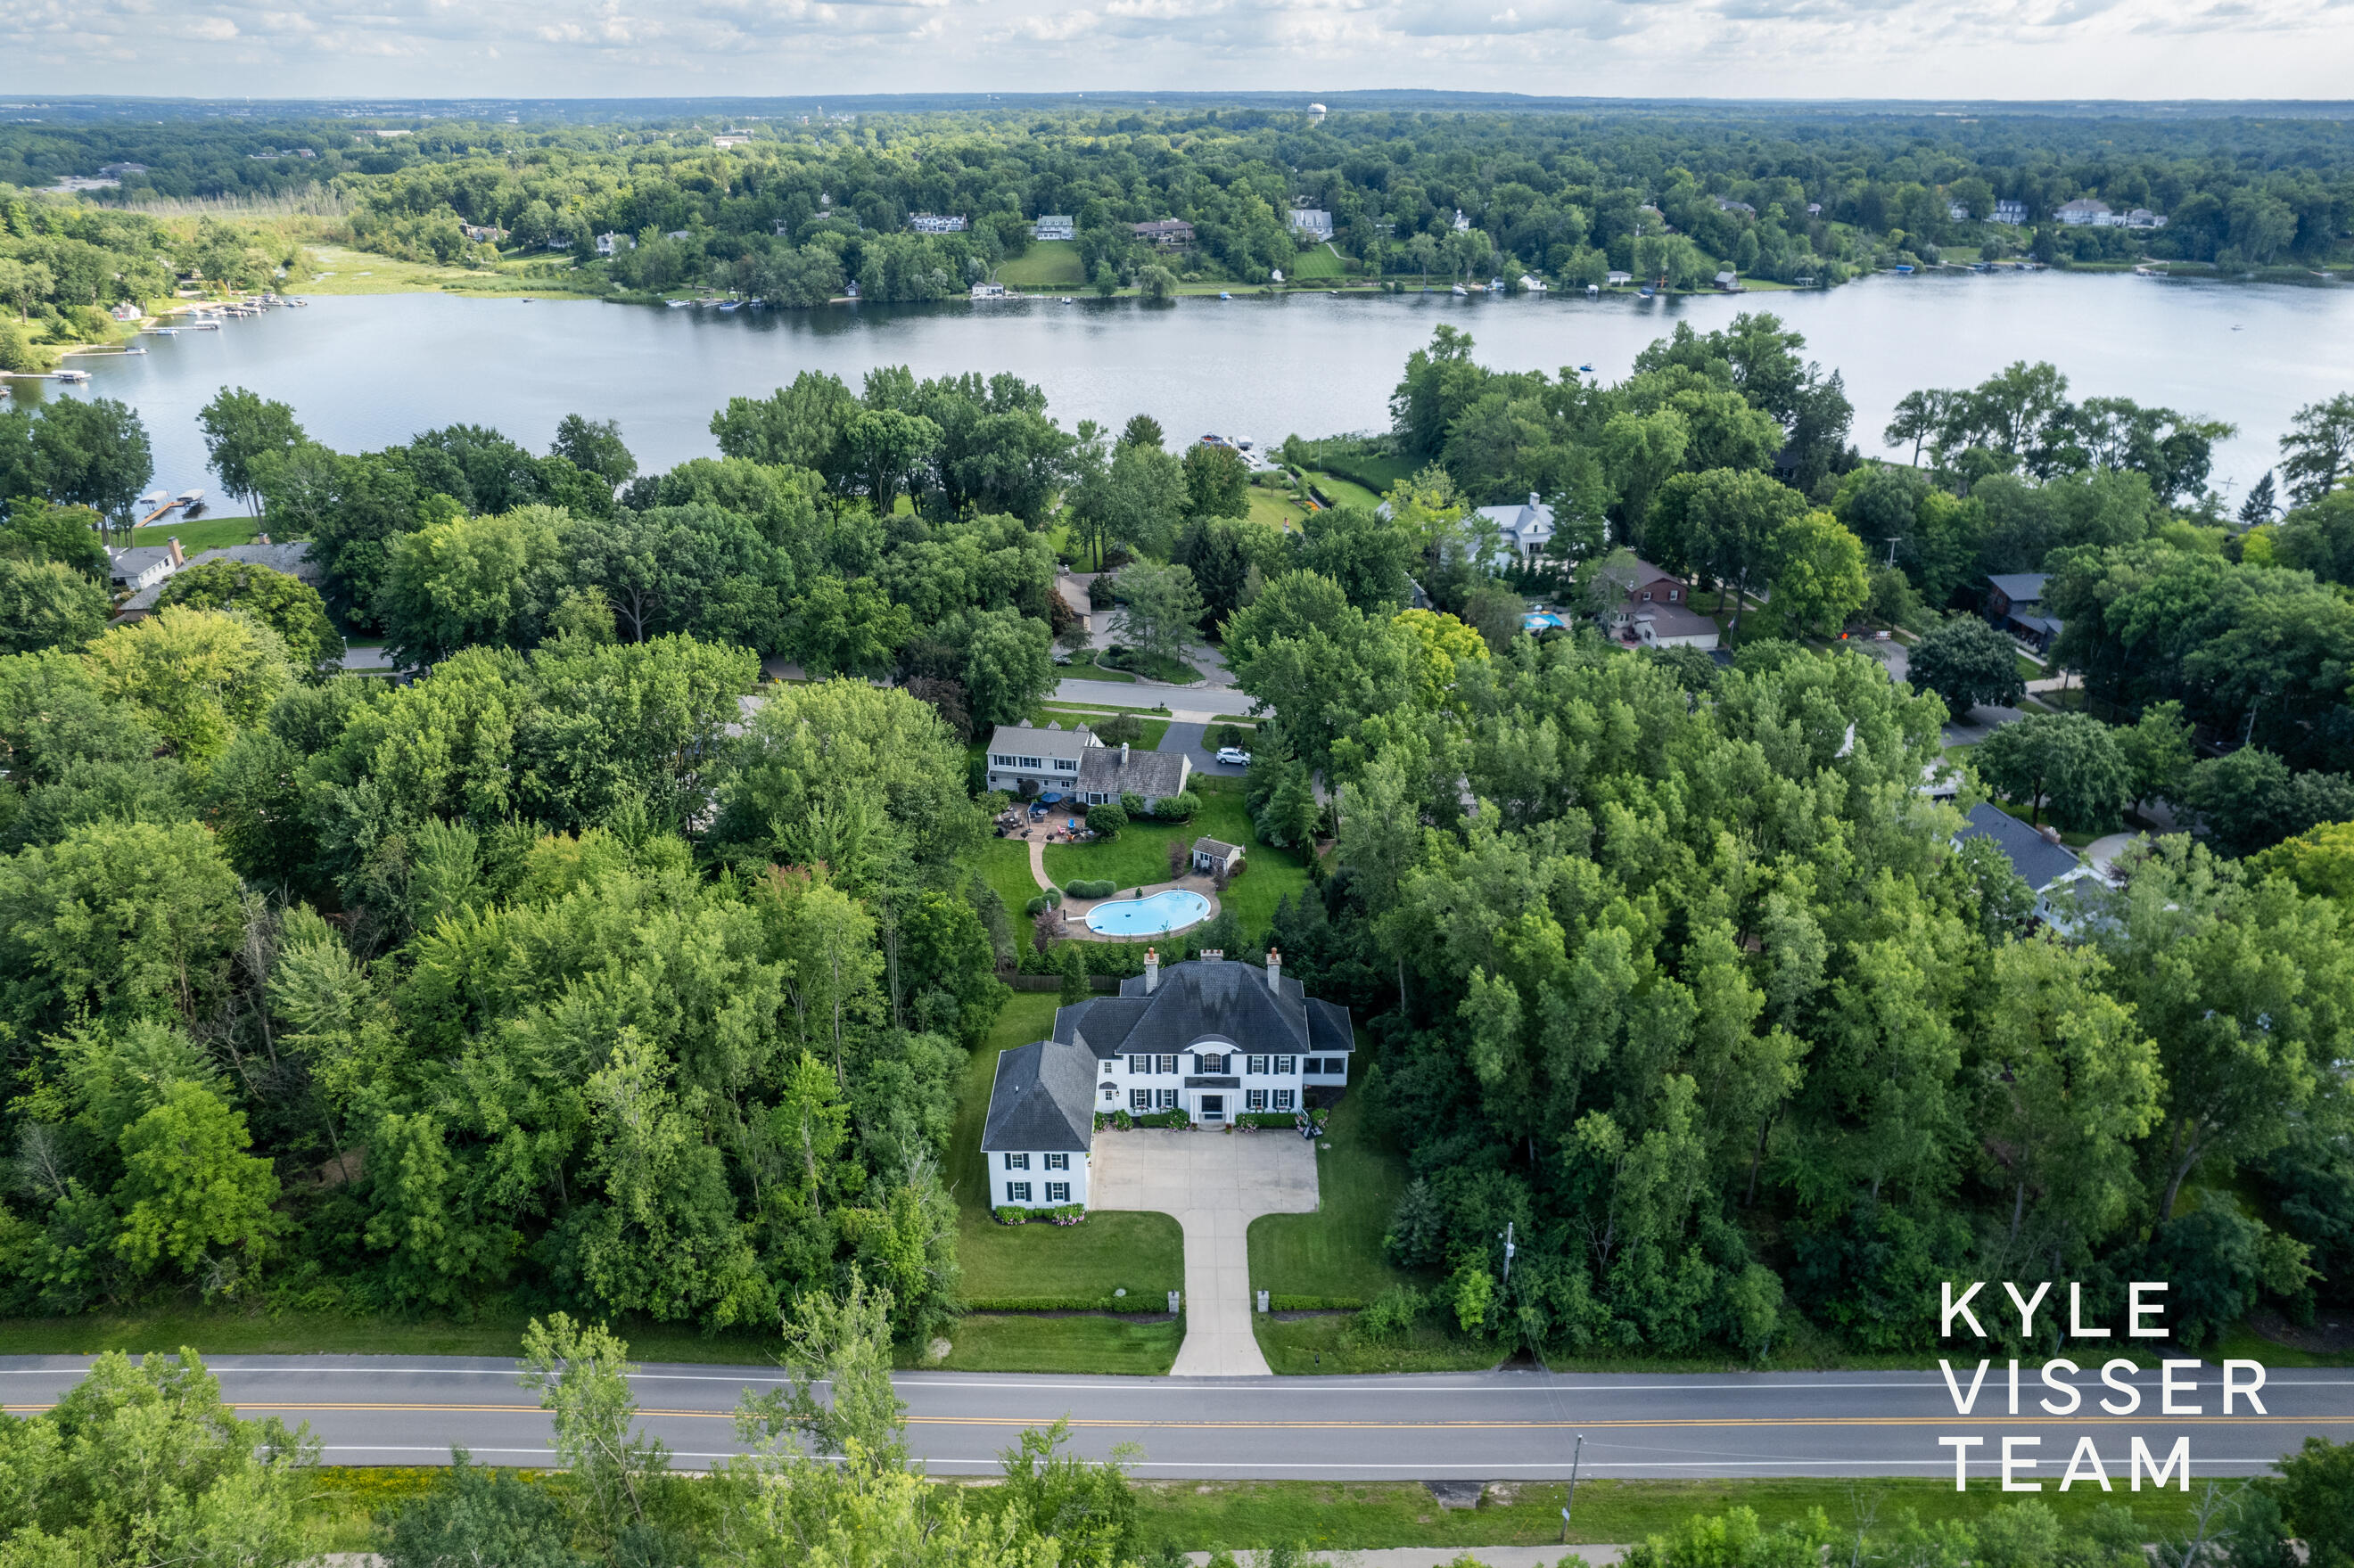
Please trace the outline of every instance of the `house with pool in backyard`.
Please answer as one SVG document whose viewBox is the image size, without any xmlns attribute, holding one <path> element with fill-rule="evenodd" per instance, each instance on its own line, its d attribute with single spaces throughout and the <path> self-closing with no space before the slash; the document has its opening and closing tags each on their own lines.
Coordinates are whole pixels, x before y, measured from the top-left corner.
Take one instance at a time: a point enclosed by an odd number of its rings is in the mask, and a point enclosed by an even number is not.
<svg viewBox="0 0 2354 1568">
<path fill-rule="evenodd" d="M 1346 1009 L 1306 995 L 1300 982 L 1282 976 L 1280 953 L 1270 949 L 1265 967 L 1227 961 L 1214 949 L 1164 969 L 1149 948 L 1142 976 L 1123 980 L 1119 995 L 1092 998 L 1057 1009 L 1053 1037 L 1000 1053 L 981 1142 L 992 1207 L 1051 1208 L 1087 1204 L 1097 1117 L 1124 1110 L 1138 1116 L 1176 1111 L 1197 1127 L 1224 1128 L 1246 1114 L 1290 1115 L 1333 1099 L 1347 1082 L 1354 1030 Z"/>
<path fill-rule="evenodd" d="M 1184 753 L 1133 750 L 1128 743 L 1108 746 L 1082 724 L 1066 730 L 1058 721 L 1036 727 L 1026 720 L 1018 725 L 995 726 L 987 747 L 987 788 L 1052 804 L 1066 801 L 1087 806 L 1119 801 L 1126 794 L 1140 797 L 1150 812 L 1162 798 L 1183 792 L 1190 776 L 1191 760 Z"/>
</svg>

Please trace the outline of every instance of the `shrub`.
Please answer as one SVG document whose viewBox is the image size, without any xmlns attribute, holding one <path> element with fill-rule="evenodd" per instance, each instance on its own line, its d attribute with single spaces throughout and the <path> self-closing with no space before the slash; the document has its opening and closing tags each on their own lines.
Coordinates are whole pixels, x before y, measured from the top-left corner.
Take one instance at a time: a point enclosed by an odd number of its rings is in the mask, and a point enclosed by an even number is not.
<svg viewBox="0 0 2354 1568">
<path fill-rule="evenodd" d="M 1045 1211 L 1045 1215 L 1052 1224 L 1064 1226 L 1075 1225 L 1083 1222 L 1087 1215 L 1085 1206 L 1078 1204 L 1066 1204 Z"/>
<path fill-rule="evenodd" d="M 1376 1342 L 1395 1339 L 1409 1330 L 1429 1304 L 1423 1293 L 1409 1286 L 1394 1285 L 1387 1288 L 1360 1311 L 1353 1324 L 1358 1335 Z"/>
<path fill-rule="evenodd" d="M 1128 826 L 1130 820 L 1129 814 L 1119 805 L 1105 803 L 1093 806 L 1087 816 L 1091 829 L 1103 837 L 1114 838 Z"/>
<path fill-rule="evenodd" d="M 1141 744 L 1144 734 L 1142 720 L 1134 715 L 1120 714 L 1103 720 L 1093 726 L 1096 736 L 1108 746 Z"/>
<path fill-rule="evenodd" d="M 992 1211 L 997 1223 L 1009 1225 L 1019 1225 L 1027 1224 L 1032 1216 L 1032 1211 L 1017 1205 L 1000 1205 Z"/>
<path fill-rule="evenodd" d="M 1160 799 L 1154 813 L 1161 821 L 1182 822 L 1190 821 L 1201 809 L 1201 799 L 1190 789 Z"/>
<path fill-rule="evenodd" d="M 1238 726 L 1228 723 L 1214 726 L 1207 736 L 1209 747 L 1214 750 L 1231 747 L 1237 747 L 1245 746 L 1245 733 Z"/>
<path fill-rule="evenodd" d="M 1092 900 L 1110 897 L 1118 889 L 1118 885 L 1112 881 L 1082 879 L 1070 882 L 1065 885 L 1063 891 L 1071 898 Z"/>
<path fill-rule="evenodd" d="M 1131 819 L 1145 817 L 1149 814 L 1144 798 L 1133 792 L 1126 792 L 1119 797 L 1119 807 Z"/>
<path fill-rule="evenodd" d="M 1026 904 L 1023 912 L 1025 916 L 1034 917 L 1046 909 L 1058 907 L 1063 895 L 1059 890 L 1048 889 L 1039 894 Z"/>
<path fill-rule="evenodd" d="M 1191 1118 L 1181 1107 L 1168 1110 L 1145 1114 L 1134 1118 L 1135 1125 L 1140 1128 L 1184 1128 L 1192 1126 Z"/>
</svg>

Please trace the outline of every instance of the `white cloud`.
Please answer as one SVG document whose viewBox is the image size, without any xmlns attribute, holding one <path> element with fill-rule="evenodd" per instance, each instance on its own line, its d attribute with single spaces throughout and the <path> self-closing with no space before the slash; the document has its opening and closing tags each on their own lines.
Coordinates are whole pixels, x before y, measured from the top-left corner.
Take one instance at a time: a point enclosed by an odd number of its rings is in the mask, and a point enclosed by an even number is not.
<svg viewBox="0 0 2354 1568">
<path fill-rule="evenodd" d="M 1959 9 L 1939 0 L 323 0 L 291 10 L 286 0 L 0 0 L 0 91 L 115 91 L 143 69 L 249 95 L 489 96 L 836 93 L 1103 87 L 1315 90 L 1413 86 L 1601 96 L 2077 98 L 2086 93 L 2164 97 L 2335 97 L 2354 66 L 2354 29 L 2342 25 L 2349 0 L 1998 0 Z"/>
</svg>

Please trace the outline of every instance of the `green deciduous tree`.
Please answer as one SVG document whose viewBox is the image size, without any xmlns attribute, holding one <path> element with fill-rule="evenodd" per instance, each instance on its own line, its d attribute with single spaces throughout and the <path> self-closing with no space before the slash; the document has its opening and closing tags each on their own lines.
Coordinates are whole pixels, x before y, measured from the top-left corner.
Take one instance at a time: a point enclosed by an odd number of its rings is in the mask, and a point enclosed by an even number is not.
<svg viewBox="0 0 2354 1568">
<path fill-rule="evenodd" d="M 1238 452 L 1229 447 L 1197 441 L 1186 449 L 1181 466 L 1185 490 L 1184 510 L 1188 517 L 1222 516 L 1242 517 L 1248 514 L 1248 465 Z"/>
<path fill-rule="evenodd" d="M 87 576 L 54 560 L 29 561 L 0 557 L 0 653 L 24 652 L 50 648 L 78 650 L 103 630 L 111 607 L 104 591 Z"/>
<path fill-rule="evenodd" d="M 292 452 L 307 440 L 290 406 L 264 398 L 244 388 L 224 388 L 198 412 L 197 420 L 213 470 L 229 493 L 251 507 L 260 498 L 255 464 L 265 454 Z"/>
<path fill-rule="evenodd" d="M 2025 684 L 2018 672 L 2016 652 L 2010 640 L 1979 617 L 1960 614 L 1945 620 L 1925 635 L 1909 651 L 1910 679 L 1916 687 L 1937 694 L 1956 718 L 1966 717 L 1978 703 L 2014 707 L 2024 697 Z"/>
<path fill-rule="evenodd" d="M 239 1275 L 232 1259 L 249 1266 L 266 1258 L 281 1222 L 271 1211 L 280 1185 L 268 1160 L 248 1154 L 252 1140 L 243 1114 L 229 1107 L 215 1090 L 183 1081 L 165 1087 L 159 1102 L 122 1131 L 120 1147 L 125 1171 L 114 1192 L 123 1218 L 114 1251 L 143 1274 L 167 1262 L 210 1293 L 232 1287 Z"/>
<path fill-rule="evenodd" d="M 1770 540 L 1768 570 L 1774 608 L 1786 628 L 1832 636 L 1870 598 L 1870 581 L 1860 542 L 1828 512 L 1808 512 L 1785 524 Z"/>
<path fill-rule="evenodd" d="M 1121 570 L 1117 589 L 1122 599 L 1115 617 L 1119 633 L 1129 645 L 1146 654 L 1172 661 L 1181 660 L 1187 643 L 1197 636 L 1204 608 L 1191 571 L 1182 566 L 1160 567 L 1140 562 Z"/>
<path fill-rule="evenodd" d="M 237 609 L 276 632 L 294 669 L 306 674 L 322 674 L 338 666 L 346 647 L 316 589 L 297 578 L 254 563 L 226 559 L 193 564 L 166 579 L 157 601 L 158 608 L 181 605 L 206 609 Z"/>
<path fill-rule="evenodd" d="M 1971 762 L 1987 783 L 2014 801 L 2031 806 L 2031 820 L 2040 825 L 2041 811 L 2049 805 L 2059 826 L 2071 831 L 2096 832 L 2115 824 L 2131 798 L 2133 777 L 2113 730 L 2084 714 L 2037 714 L 2000 727 L 1971 751 Z"/>
<path fill-rule="evenodd" d="M 2300 408 L 2292 418 L 2290 431 L 2280 439 L 2282 460 L 2278 470 L 2292 503 L 2307 504 L 2320 501 L 2336 488 L 2340 478 L 2354 471 L 2354 393 L 2342 393 L 2333 397 Z"/>
</svg>

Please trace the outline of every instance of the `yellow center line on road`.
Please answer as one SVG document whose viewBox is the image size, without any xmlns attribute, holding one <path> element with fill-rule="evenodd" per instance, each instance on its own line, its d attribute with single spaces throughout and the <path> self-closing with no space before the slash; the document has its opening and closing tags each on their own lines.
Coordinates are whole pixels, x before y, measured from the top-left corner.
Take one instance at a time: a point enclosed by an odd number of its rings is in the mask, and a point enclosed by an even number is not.
<svg viewBox="0 0 2354 1568">
<path fill-rule="evenodd" d="M 1000 1415 L 909 1415 L 908 1425 L 1044 1428 L 1060 1418 L 1075 1428 L 1243 1431 L 1524 1431 L 1532 1430 L 2016 1426 L 2277 1425 L 2354 1425 L 2354 1415 L 2217 1414 L 2189 1417 L 2153 1414 L 2122 1415 L 2099 1414 L 1626 1418 L 1557 1421 L 1521 1420 L 1407 1421 L 1284 1421 L 1091 1418 Z M 384 1414 L 396 1413 L 539 1414 L 541 1406 L 503 1404 L 237 1402 L 239 1412 L 313 1414 Z M 640 1416 L 671 1419 L 734 1420 L 733 1410 L 640 1408 Z M 11 1404 L 0 1406 L 9 1414 L 38 1414 L 52 1405 Z"/>
</svg>

